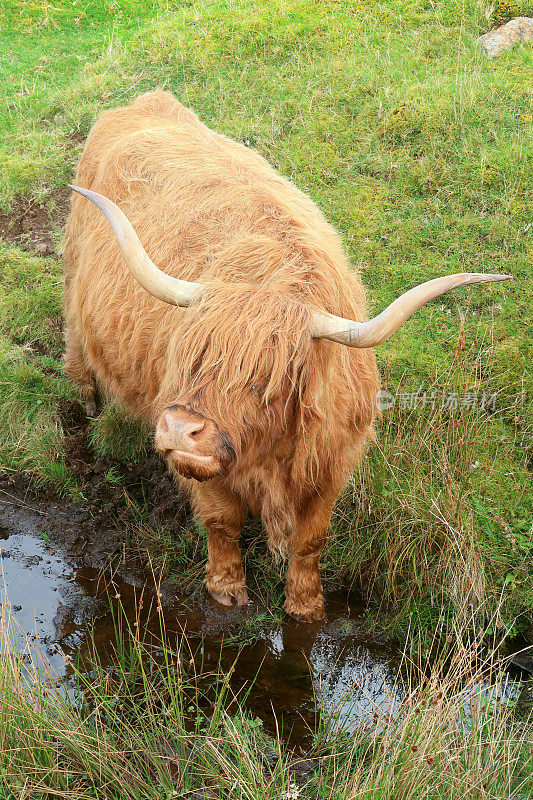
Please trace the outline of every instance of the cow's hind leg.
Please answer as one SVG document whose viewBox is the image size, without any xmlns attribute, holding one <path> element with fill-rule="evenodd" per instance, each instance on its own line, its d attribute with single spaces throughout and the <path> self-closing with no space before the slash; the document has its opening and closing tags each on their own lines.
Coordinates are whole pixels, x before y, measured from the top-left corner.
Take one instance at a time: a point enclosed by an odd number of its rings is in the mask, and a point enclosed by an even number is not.
<svg viewBox="0 0 533 800">
<path fill-rule="evenodd" d="M 206 570 L 206 581 L 207 589 L 214 599 L 224 605 L 232 605 L 234 601 L 239 605 L 245 605 L 248 601 L 245 576 L 241 558 L 239 543 L 240 534 L 245 520 L 246 510 L 240 499 L 219 481 L 215 480 L 198 485 L 193 491 L 193 500 L 194 506 L 208 532 L 208 560 Z"/>
<path fill-rule="evenodd" d="M 317 495 L 311 498 L 299 515 L 299 521 L 290 538 L 289 562 L 286 577 L 284 609 L 292 616 L 308 622 L 320 621 L 324 616 L 324 601 L 319 569 L 320 556 L 326 540 L 326 534 L 334 501 L 333 495 L 329 502 Z"/>
<path fill-rule="evenodd" d="M 69 325 L 66 332 L 65 371 L 71 380 L 77 384 L 84 398 L 87 414 L 92 417 L 96 415 L 97 411 L 97 388 L 94 373 L 87 364 L 78 337 Z"/>
</svg>

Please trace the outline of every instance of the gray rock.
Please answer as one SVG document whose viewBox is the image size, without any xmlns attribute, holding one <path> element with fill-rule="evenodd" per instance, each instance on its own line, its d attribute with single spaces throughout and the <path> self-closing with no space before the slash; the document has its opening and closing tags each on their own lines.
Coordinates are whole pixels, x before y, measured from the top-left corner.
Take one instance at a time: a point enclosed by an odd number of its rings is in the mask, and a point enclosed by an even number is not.
<svg viewBox="0 0 533 800">
<path fill-rule="evenodd" d="M 503 50 L 511 48 L 521 42 L 527 42 L 533 40 L 533 18 L 529 17 L 518 17 L 495 29 L 481 36 L 475 41 L 482 46 L 485 53 L 489 59 L 497 57 Z"/>
</svg>

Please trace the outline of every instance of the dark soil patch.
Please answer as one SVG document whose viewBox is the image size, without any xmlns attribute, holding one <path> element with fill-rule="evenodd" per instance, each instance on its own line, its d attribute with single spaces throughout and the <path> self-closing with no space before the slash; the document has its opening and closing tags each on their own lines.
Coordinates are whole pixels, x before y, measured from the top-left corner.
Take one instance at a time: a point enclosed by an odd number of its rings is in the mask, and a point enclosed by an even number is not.
<svg viewBox="0 0 533 800">
<path fill-rule="evenodd" d="M 26 352 L 26 358 L 29 362 L 34 363 L 38 370 L 44 374 L 49 376 L 58 377 L 62 375 L 62 370 L 59 364 L 49 364 L 43 360 L 48 357 L 58 360 L 61 359 L 64 350 L 62 329 L 63 327 L 63 321 L 62 317 L 51 317 L 43 321 L 51 332 L 53 332 L 53 338 L 47 341 L 37 338 L 31 338 L 31 333 L 24 329 L 20 332 L 16 331 L 12 331 L 12 338 L 14 343 L 25 346 Z"/>
<path fill-rule="evenodd" d="M 55 527 L 58 544 L 64 553 L 86 566 L 101 569 L 112 565 L 116 574 L 131 582 L 138 583 L 145 579 L 148 560 L 146 543 L 139 531 L 141 516 L 143 529 L 163 528 L 170 538 L 183 536 L 183 527 L 191 524 L 192 518 L 187 498 L 169 474 L 164 463 L 156 453 L 152 451 L 142 462 L 125 464 L 96 454 L 91 445 L 89 437 L 89 423 L 84 409 L 79 402 L 63 402 L 58 409 L 64 430 L 65 462 L 80 484 L 84 499 L 82 503 L 67 501 L 52 484 L 39 482 L 29 473 L 0 473 L 0 496 L 16 505 L 22 503 L 38 507 L 57 523 Z M 171 592 L 177 593 L 174 585 Z"/>
<path fill-rule="evenodd" d="M 36 355 L 44 357 L 52 355 L 49 344 L 48 343 L 38 339 L 34 339 L 31 343 L 31 349 Z M 48 318 L 49 328 L 55 332 L 58 339 L 60 338 L 62 331 L 62 318 L 60 317 Z"/>
<path fill-rule="evenodd" d="M 13 507 L 14 513 L 23 512 L 25 508 L 37 510 L 53 526 L 47 532 L 51 540 L 55 540 L 67 556 L 74 556 L 80 565 L 98 568 L 107 568 L 123 550 L 124 543 L 116 528 L 108 527 L 100 520 L 93 519 L 91 514 L 83 506 L 67 501 L 59 495 L 51 485 L 38 486 L 31 475 L 24 473 L 7 474 L 0 472 L 0 499 Z M 141 564 L 139 558 L 129 558 L 129 564 Z"/>
<path fill-rule="evenodd" d="M 63 229 L 69 208 L 70 198 L 70 190 L 66 188 L 55 196 L 55 206 L 52 211 L 46 204 L 36 202 L 29 196 L 18 196 L 13 200 L 12 209 L 8 212 L 0 212 L 0 237 L 5 241 L 18 246 L 23 250 L 35 253 L 42 256 L 56 256 L 57 232 Z"/>
<path fill-rule="evenodd" d="M 57 548 L 67 560 L 79 570 L 87 568 L 107 573 L 114 580 L 124 581 L 132 587 L 145 587 L 150 594 L 154 588 L 154 577 L 147 565 L 146 551 L 141 544 L 127 535 L 112 519 L 96 516 L 84 505 L 67 500 L 58 495 L 51 485 L 37 485 L 31 475 L 23 473 L 8 474 L 0 472 L 0 508 L 6 524 L 0 525 L 0 539 L 9 540 L 14 527 L 23 530 L 32 529 L 31 520 L 41 520 L 32 526 L 46 533 L 46 540 L 52 548 Z M 166 604 L 171 607 L 179 596 L 179 587 L 162 576 L 157 582 L 157 588 Z M 9 556 L 9 550 L 4 547 L 2 551 L 3 557 Z"/>
<path fill-rule="evenodd" d="M 88 132 L 74 131 L 69 135 L 69 139 L 76 145 L 80 145 L 85 144 L 86 140 L 87 140 Z"/>
<path fill-rule="evenodd" d="M 64 432 L 65 461 L 72 473 L 80 480 L 87 507 L 95 514 L 110 518 L 126 526 L 136 524 L 134 506 L 147 509 L 146 524 L 154 527 L 163 526 L 173 535 L 178 536 L 181 528 L 191 521 L 188 499 L 170 475 L 163 460 L 152 450 L 140 463 L 124 463 L 96 454 L 89 439 L 89 422 L 84 409 L 79 402 L 63 402 L 58 409 Z"/>
</svg>

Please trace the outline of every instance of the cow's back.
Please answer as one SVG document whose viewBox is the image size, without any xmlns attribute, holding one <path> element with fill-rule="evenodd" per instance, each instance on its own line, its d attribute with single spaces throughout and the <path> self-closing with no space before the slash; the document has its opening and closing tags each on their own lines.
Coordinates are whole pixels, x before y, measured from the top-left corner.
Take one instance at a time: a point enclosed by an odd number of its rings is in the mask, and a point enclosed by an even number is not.
<svg viewBox="0 0 533 800">
<path fill-rule="evenodd" d="M 139 97 L 132 106 L 106 112 L 91 131 L 77 171 L 76 182 L 81 186 L 100 192 L 116 202 L 127 215 L 152 259 L 168 273 L 187 279 L 199 280 L 221 252 L 231 243 L 261 236 L 293 246 L 295 233 L 312 235 L 326 249 L 334 249 L 333 255 L 344 261 L 337 234 L 311 200 L 280 175 L 256 152 L 208 129 L 193 112 L 183 106 L 170 93 L 159 91 Z M 70 250 L 97 226 L 101 240 L 107 242 L 118 253 L 114 238 L 98 211 L 83 198 L 75 196 L 67 227 L 65 249 L 68 261 Z M 252 284 L 257 279 L 251 270 L 245 276 Z"/>
</svg>

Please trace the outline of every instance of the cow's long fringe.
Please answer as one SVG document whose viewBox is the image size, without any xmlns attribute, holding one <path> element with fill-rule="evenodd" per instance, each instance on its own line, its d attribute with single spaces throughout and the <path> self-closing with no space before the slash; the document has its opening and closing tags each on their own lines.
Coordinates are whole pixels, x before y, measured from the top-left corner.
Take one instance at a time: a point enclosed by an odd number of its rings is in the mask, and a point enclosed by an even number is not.
<svg viewBox="0 0 533 800">
<path fill-rule="evenodd" d="M 216 395 L 226 408 L 227 399 L 233 397 L 239 399 L 251 389 L 266 406 L 299 388 L 299 377 L 308 356 L 310 343 L 309 328 L 310 309 L 294 301 L 281 292 L 264 287 L 213 282 L 190 315 L 189 327 L 180 341 L 172 343 L 183 353 L 178 368 L 181 385 L 199 391 L 212 382 Z"/>
</svg>

